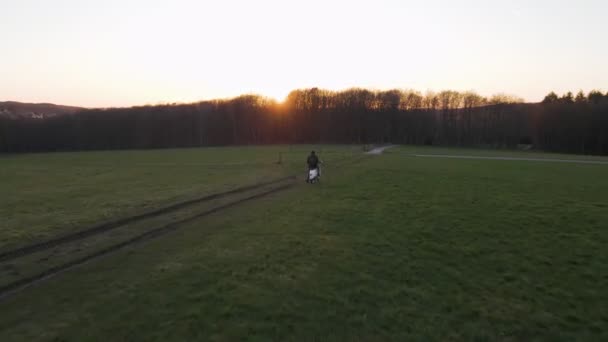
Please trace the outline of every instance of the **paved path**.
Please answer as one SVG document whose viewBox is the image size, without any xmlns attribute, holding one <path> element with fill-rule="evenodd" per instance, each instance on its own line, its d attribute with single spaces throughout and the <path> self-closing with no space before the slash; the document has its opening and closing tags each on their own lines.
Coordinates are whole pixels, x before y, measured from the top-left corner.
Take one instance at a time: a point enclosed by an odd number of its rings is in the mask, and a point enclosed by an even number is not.
<svg viewBox="0 0 608 342">
<path fill-rule="evenodd" d="M 549 162 L 567 163 L 584 164 L 593 164 L 608 165 L 608 161 L 585 160 L 565 159 L 539 158 L 513 157 L 492 157 L 461 155 L 425 154 L 412 154 L 412 156 L 419 157 L 445 158 L 460 159 L 469 159 L 492 160 L 522 161 Z"/>
<path fill-rule="evenodd" d="M 386 149 L 394 147 L 396 145 L 386 145 L 388 146 L 383 146 L 375 148 L 365 153 L 367 154 L 374 155 L 378 155 L 383 153 Z"/>
</svg>

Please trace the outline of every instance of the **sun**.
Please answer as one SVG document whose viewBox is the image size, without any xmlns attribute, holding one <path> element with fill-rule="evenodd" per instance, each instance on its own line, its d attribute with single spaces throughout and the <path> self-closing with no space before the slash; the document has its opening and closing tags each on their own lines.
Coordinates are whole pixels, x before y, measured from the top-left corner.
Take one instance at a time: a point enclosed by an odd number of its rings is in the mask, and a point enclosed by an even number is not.
<svg viewBox="0 0 608 342">
<path fill-rule="evenodd" d="M 278 88 L 274 89 L 267 89 L 261 93 L 265 96 L 273 99 L 280 103 L 283 103 L 286 99 L 289 93 L 292 89 L 281 89 Z"/>
</svg>

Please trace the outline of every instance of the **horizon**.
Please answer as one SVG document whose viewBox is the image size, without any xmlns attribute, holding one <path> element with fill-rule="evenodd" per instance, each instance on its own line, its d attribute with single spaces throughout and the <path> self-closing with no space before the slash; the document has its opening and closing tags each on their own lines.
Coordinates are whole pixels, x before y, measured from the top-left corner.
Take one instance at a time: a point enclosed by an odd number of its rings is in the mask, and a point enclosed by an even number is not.
<svg viewBox="0 0 608 342">
<path fill-rule="evenodd" d="M 287 99 L 287 95 L 284 99 L 277 99 L 273 97 L 257 93 L 245 93 L 232 96 L 208 98 L 190 101 L 181 101 L 146 103 L 121 106 L 81 106 L 68 103 L 42 102 L 32 102 L 18 101 L 10 99 L 0 99 L 0 103 L 7 103 L 11 102 L 24 104 L 45 105 L 50 105 L 70 107 L 77 107 L 87 109 L 120 108 L 124 108 L 148 106 L 177 105 L 185 105 L 199 103 L 209 101 L 227 101 L 235 99 L 242 96 L 254 96 L 273 100 L 280 104 L 284 103 Z M 353 87 L 341 89 L 327 89 L 319 87 L 312 87 L 308 88 L 298 88 L 290 90 L 288 94 L 295 91 L 299 91 L 311 89 L 316 89 L 338 93 L 354 89 L 360 89 L 375 92 L 380 92 L 396 90 L 404 92 L 415 92 L 422 96 L 429 94 L 438 94 L 442 91 L 455 91 L 463 94 L 472 90 L 455 90 L 451 89 L 433 90 L 430 89 L 425 92 L 414 89 L 409 89 L 405 88 L 401 89 L 394 88 L 390 89 L 372 89 L 360 87 Z M 486 95 L 472 91 L 487 100 L 496 95 L 503 95 L 524 100 L 522 103 L 537 103 L 541 101 L 535 102 L 525 101 L 525 99 L 514 94 L 502 92 Z M 575 96 L 577 92 L 572 92 Z"/>
<path fill-rule="evenodd" d="M 606 91 L 608 72 L 603 63 L 608 56 L 608 47 L 601 43 L 608 24 L 602 17 L 608 8 L 608 4 L 597 0 L 582 1 L 573 6 L 568 2 L 543 0 L 531 4 L 521 0 L 511 2 L 470 0 L 455 2 L 435 0 L 422 4 L 412 1 L 336 1 L 329 3 L 316 0 L 305 3 L 268 0 L 253 3 L 235 0 L 214 4 L 185 0 L 168 3 L 157 1 L 86 1 L 62 0 L 51 3 L 27 0 L 0 6 L 7 20 L 0 22 L 0 36 L 7 46 L 0 68 L 0 76 L 11 81 L 0 84 L 0 96 L 7 101 L 54 104 L 92 108 L 137 106 L 173 103 L 188 103 L 256 94 L 282 101 L 291 90 L 316 87 L 336 91 L 352 88 L 363 88 L 372 90 L 411 89 L 422 92 L 443 90 L 474 91 L 486 97 L 499 93 L 515 95 L 529 102 L 540 102 L 546 94 L 598 90 Z"/>
</svg>

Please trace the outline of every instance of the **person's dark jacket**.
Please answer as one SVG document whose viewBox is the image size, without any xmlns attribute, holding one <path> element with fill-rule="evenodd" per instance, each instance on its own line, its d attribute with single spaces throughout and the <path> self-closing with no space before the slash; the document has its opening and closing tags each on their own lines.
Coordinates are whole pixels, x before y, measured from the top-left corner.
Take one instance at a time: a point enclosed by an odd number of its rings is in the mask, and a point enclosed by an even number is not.
<svg viewBox="0 0 608 342">
<path fill-rule="evenodd" d="M 310 154 L 307 159 L 307 163 L 310 169 L 316 169 L 318 166 L 319 161 L 317 156 L 313 154 Z"/>
</svg>

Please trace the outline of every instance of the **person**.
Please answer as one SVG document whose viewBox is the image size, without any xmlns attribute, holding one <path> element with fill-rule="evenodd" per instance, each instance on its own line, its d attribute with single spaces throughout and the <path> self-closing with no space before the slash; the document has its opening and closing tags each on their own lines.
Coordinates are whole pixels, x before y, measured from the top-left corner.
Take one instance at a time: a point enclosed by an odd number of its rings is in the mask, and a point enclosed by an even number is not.
<svg viewBox="0 0 608 342">
<path fill-rule="evenodd" d="M 320 170 L 319 166 L 320 162 L 314 150 L 313 149 L 307 159 L 307 163 L 309 170 L 317 169 L 318 175 L 320 178 Z M 307 181 L 309 181 L 308 176 L 307 174 Z"/>
</svg>

